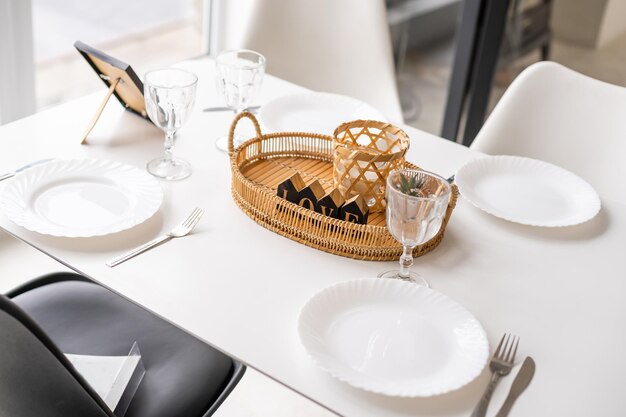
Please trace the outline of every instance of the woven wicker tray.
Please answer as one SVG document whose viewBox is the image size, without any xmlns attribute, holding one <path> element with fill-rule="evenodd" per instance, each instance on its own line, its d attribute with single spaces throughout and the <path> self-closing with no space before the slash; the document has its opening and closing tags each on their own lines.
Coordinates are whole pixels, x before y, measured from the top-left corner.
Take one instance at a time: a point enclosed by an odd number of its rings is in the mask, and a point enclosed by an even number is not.
<svg viewBox="0 0 626 417">
<path fill-rule="evenodd" d="M 333 168 L 332 161 L 333 137 L 319 134 L 290 132 L 263 134 L 255 117 L 244 111 L 233 120 L 229 133 L 228 147 L 231 160 L 232 182 L 232 194 L 235 201 L 246 214 L 262 226 L 291 239 L 317 249 L 349 258 L 380 261 L 398 259 L 402 253 L 402 245 L 389 234 L 386 225 L 385 213 L 371 213 L 367 225 L 362 225 L 331 218 L 299 206 L 277 196 L 276 191 L 278 185 L 297 171 L 308 184 L 316 178 L 328 193 L 333 187 Z M 420 256 L 434 249 L 440 243 L 457 200 L 458 189 L 453 185 L 450 200 L 441 229 L 432 239 L 414 249 L 414 256 Z M 251 119 L 257 135 L 234 150 L 233 137 L 237 124 L 243 118 Z M 405 162 L 405 167 L 416 168 L 413 164 Z"/>
</svg>

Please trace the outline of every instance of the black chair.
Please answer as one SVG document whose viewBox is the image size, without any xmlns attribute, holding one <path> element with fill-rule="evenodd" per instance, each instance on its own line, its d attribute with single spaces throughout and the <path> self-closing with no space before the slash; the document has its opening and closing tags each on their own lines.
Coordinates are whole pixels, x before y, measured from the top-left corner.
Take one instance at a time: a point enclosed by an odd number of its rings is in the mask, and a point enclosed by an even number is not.
<svg viewBox="0 0 626 417">
<path fill-rule="evenodd" d="M 0 297 L 0 416 L 12 417 L 31 416 L 71 417 L 112 416 L 113 414 L 69 362 L 62 352 L 91 355 L 126 355 L 134 342 L 138 343 L 146 373 L 126 413 L 126 417 L 206 417 L 212 415 L 242 377 L 245 370 L 245 366 L 164 320 L 82 276 L 71 273 L 56 273 L 39 278 Z"/>
</svg>

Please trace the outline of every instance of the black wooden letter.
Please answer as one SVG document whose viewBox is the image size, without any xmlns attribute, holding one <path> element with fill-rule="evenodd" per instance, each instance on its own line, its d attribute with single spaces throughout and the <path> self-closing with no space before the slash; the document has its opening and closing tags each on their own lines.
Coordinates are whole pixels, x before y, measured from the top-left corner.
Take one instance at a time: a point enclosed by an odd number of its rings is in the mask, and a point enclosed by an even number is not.
<svg viewBox="0 0 626 417">
<path fill-rule="evenodd" d="M 344 205 L 340 208 L 340 220 L 361 224 L 367 224 L 369 208 L 361 195 L 357 195 L 346 201 Z"/>
<path fill-rule="evenodd" d="M 339 218 L 340 210 L 345 201 L 341 193 L 338 189 L 333 189 L 318 201 L 315 211 L 329 217 Z"/>
</svg>

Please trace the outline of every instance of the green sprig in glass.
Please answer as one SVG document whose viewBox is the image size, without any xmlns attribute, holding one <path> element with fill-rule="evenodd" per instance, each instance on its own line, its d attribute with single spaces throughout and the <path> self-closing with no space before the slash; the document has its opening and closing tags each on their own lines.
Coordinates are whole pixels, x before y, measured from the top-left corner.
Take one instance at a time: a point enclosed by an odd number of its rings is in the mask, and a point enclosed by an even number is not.
<svg viewBox="0 0 626 417">
<path fill-rule="evenodd" d="M 422 189 L 425 183 L 425 179 L 411 176 L 407 176 L 401 172 L 399 173 L 400 187 L 400 191 L 404 194 L 415 197 L 422 197 L 424 193 L 423 193 Z"/>
</svg>

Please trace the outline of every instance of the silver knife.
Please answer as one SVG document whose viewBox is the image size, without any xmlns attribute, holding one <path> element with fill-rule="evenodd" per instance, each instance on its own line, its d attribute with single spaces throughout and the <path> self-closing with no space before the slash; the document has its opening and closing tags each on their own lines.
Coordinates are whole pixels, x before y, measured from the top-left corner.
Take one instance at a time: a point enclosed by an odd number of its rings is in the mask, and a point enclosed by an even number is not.
<svg viewBox="0 0 626 417">
<path fill-rule="evenodd" d="M 203 112 L 212 112 L 233 111 L 233 109 L 229 107 L 221 106 L 217 106 L 215 107 L 210 107 L 203 109 Z M 243 110 L 249 112 L 254 113 L 260 109 L 260 106 L 252 106 L 245 109 Z"/>
<path fill-rule="evenodd" d="M 530 357 L 526 357 L 511 386 L 508 396 L 496 416 L 497 417 L 507 417 L 515 401 L 527 387 L 533 378 L 535 370 L 535 361 Z"/>
<path fill-rule="evenodd" d="M 32 162 L 19 168 L 14 171 L 9 172 L 0 176 L 0 181 L 10 178 L 23 171 L 34 166 L 46 163 L 53 160 L 52 158 L 47 158 L 49 159 L 43 159 Z"/>
</svg>

